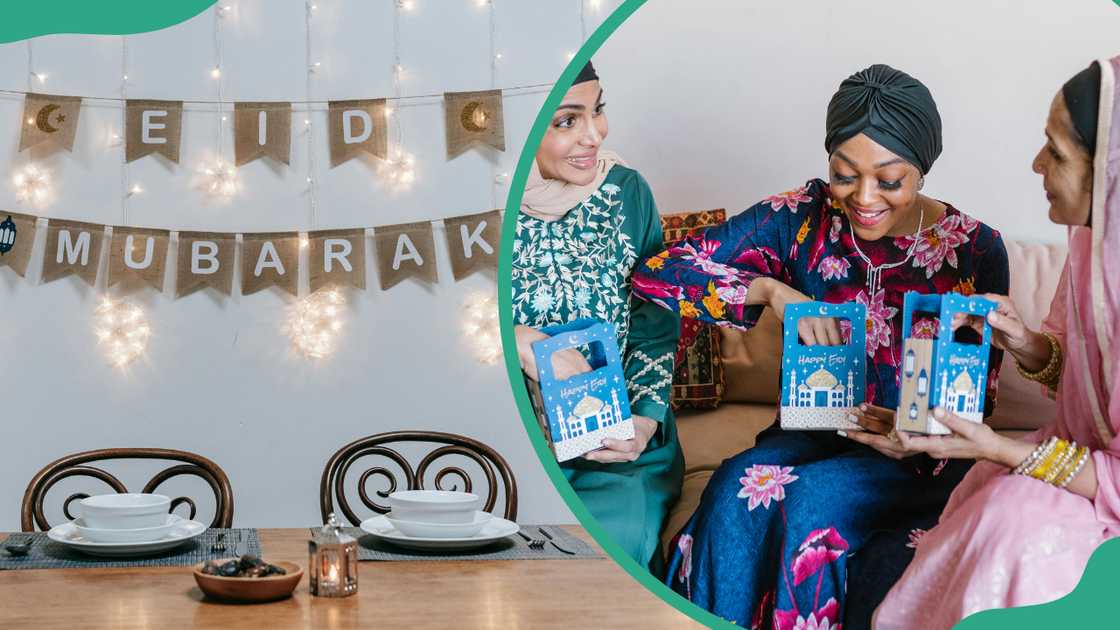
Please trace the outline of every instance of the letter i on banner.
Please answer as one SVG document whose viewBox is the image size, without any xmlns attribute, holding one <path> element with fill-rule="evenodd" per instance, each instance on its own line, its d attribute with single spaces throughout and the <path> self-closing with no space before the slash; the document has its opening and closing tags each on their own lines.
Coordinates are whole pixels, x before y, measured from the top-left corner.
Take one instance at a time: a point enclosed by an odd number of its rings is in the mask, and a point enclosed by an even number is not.
<svg viewBox="0 0 1120 630">
<path fill-rule="evenodd" d="M 13 213 L 0 212 L 0 240 L 0 266 L 9 266 L 18 276 L 25 277 L 27 267 L 35 238 L 37 217 Z"/>
<path fill-rule="evenodd" d="M 371 99 L 367 100 L 331 101 L 328 106 L 330 154 L 332 168 L 352 159 L 363 152 L 384 159 L 388 157 L 388 127 L 386 117 L 386 99 Z"/>
<path fill-rule="evenodd" d="M 290 163 L 291 125 L 291 104 L 287 102 L 235 102 L 235 164 L 240 167 L 261 157 L 266 156 L 286 165 Z"/>
<path fill-rule="evenodd" d="M 241 264 L 241 295 L 249 295 L 271 286 L 277 286 L 294 296 L 298 294 L 298 264 L 299 260 L 298 245 L 298 233 L 292 232 L 283 233 L 265 233 L 243 234 L 243 240 Z"/>
<path fill-rule="evenodd" d="M 458 281 L 477 271 L 488 268 L 497 269 L 497 250 L 501 236 L 501 216 L 499 211 L 494 211 L 445 219 L 448 247 L 454 279 Z"/>
<path fill-rule="evenodd" d="M 416 277 L 433 283 L 438 280 L 431 223 L 426 221 L 413 223 L 379 227 L 374 227 L 381 290 L 387 290 L 407 278 Z"/>
<path fill-rule="evenodd" d="M 104 225 L 58 220 L 50 220 L 48 224 L 47 235 L 41 282 L 47 283 L 74 273 L 91 286 L 95 286 L 100 259 L 104 230 Z"/>
<path fill-rule="evenodd" d="M 364 290 L 366 286 L 365 277 L 365 229 L 356 229 L 312 232 L 308 235 L 310 243 L 309 266 L 309 288 L 312 293 L 326 286 L 349 286 Z"/>
<path fill-rule="evenodd" d="M 165 230 L 156 230 L 121 227 L 114 227 L 110 248 L 107 286 L 112 287 L 127 278 L 137 279 L 159 291 L 163 290 L 167 256 L 170 233 Z"/>
<path fill-rule="evenodd" d="M 181 297 L 206 287 L 210 287 L 225 295 L 231 295 L 233 282 L 233 266 L 235 255 L 236 242 L 234 234 L 201 232 L 179 232 L 178 258 L 176 280 L 176 297 Z"/>
<path fill-rule="evenodd" d="M 180 151 L 182 110 L 183 101 L 133 100 L 127 100 L 126 105 L 126 161 L 130 162 L 153 153 L 160 154 L 175 163 L 179 163 Z"/>
</svg>

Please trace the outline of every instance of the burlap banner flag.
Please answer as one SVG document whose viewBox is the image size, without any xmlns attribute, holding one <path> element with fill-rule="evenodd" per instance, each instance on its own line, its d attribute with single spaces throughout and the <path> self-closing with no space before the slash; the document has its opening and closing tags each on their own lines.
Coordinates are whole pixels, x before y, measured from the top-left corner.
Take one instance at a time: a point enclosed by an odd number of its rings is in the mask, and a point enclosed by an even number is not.
<svg viewBox="0 0 1120 630">
<path fill-rule="evenodd" d="M 265 155 L 285 164 L 290 164 L 291 122 L 291 104 L 287 102 L 235 102 L 235 165 L 241 166 Z"/>
<path fill-rule="evenodd" d="M 0 217 L 6 217 L 0 223 L 0 266 L 8 266 L 20 276 L 24 278 L 35 238 L 37 218 L 33 216 L 11 213 L 0 212 Z"/>
<path fill-rule="evenodd" d="M 275 285 L 293 295 L 298 295 L 298 278 L 299 242 L 298 233 L 286 232 L 282 233 L 257 233 L 243 234 L 243 241 L 241 263 L 241 295 L 249 295 Z"/>
<path fill-rule="evenodd" d="M 504 127 L 501 90 L 445 93 L 444 98 L 447 141 L 447 158 L 453 159 L 475 143 L 487 144 L 501 151 L 505 151 Z"/>
<path fill-rule="evenodd" d="M 28 93 L 25 97 L 24 117 L 19 150 L 42 145 L 46 147 L 58 147 L 72 152 L 81 106 L 81 97 L 62 96 Z"/>
<path fill-rule="evenodd" d="M 332 168 L 356 157 L 363 152 L 385 159 L 388 155 L 388 135 L 385 99 L 334 101 L 329 102 L 330 150 Z"/>
<path fill-rule="evenodd" d="M 501 216 L 498 210 L 488 212 L 445 219 L 449 253 L 454 279 L 457 281 L 468 276 L 477 271 L 488 268 L 497 269 L 497 248 L 500 242 L 501 226 Z"/>
<path fill-rule="evenodd" d="M 183 101 L 139 100 L 127 100 L 126 105 L 126 161 L 131 162 L 152 153 L 158 153 L 175 163 L 179 163 Z"/>
<path fill-rule="evenodd" d="M 114 226 L 110 245 L 107 286 L 112 287 L 126 279 L 136 279 L 162 292 L 163 288 L 170 231 Z"/>
<path fill-rule="evenodd" d="M 431 223 L 427 221 L 413 223 L 374 227 L 381 290 L 387 290 L 407 278 L 416 277 L 433 283 L 438 280 Z"/>
<path fill-rule="evenodd" d="M 71 274 L 77 275 L 91 286 L 95 285 L 100 259 L 104 225 L 58 220 L 49 220 L 42 275 L 42 282 L 47 283 Z"/>
<path fill-rule="evenodd" d="M 234 260 L 236 251 L 236 239 L 235 234 L 203 232 L 181 232 L 178 236 L 178 256 L 176 276 L 176 297 L 182 297 L 205 287 L 211 287 L 225 295 L 232 294 Z"/>
<path fill-rule="evenodd" d="M 313 232 L 309 234 L 310 246 L 309 263 L 309 288 L 312 293 L 328 285 L 351 286 L 360 289 L 366 289 L 365 274 L 365 228 L 356 229 Z"/>
</svg>

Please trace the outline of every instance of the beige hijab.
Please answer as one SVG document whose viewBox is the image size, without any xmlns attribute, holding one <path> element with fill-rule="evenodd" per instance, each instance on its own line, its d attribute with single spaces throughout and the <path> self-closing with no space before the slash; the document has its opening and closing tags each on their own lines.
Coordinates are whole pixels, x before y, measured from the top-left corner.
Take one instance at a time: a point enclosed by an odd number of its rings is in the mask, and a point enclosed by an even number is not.
<svg viewBox="0 0 1120 630">
<path fill-rule="evenodd" d="M 602 185 L 612 167 L 616 164 L 626 166 L 625 162 L 615 152 L 600 150 L 598 157 L 595 177 L 589 184 L 581 186 L 554 179 L 547 179 L 543 177 L 535 159 L 533 160 L 521 204 L 521 212 L 544 221 L 552 221 L 557 220 L 578 204 L 586 199 Z"/>
</svg>

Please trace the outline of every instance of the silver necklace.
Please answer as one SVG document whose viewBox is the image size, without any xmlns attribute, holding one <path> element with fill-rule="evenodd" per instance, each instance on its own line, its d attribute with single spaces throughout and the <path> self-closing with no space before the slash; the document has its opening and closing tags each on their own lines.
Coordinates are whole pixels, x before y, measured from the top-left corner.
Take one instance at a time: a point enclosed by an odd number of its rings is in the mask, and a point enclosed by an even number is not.
<svg viewBox="0 0 1120 630">
<path fill-rule="evenodd" d="M 907 251 L 906 257 L 898 262 L 873 265 L 870 259 L 859 247 L 858 238 L 849 221 L 849 229 L 856 252 L 867 266 L 866 284 L 869 302 L 873 299 L 881 287 L 881 276 L 883 271 L 899 267 L 910 261 L 916 248 L 920 234 L 923 228 L 924 218 L 924 205 L 919 198 L 918 202 L 920 211 L 919 225 L 914 235 L 914 239 Z"/>
</svg>

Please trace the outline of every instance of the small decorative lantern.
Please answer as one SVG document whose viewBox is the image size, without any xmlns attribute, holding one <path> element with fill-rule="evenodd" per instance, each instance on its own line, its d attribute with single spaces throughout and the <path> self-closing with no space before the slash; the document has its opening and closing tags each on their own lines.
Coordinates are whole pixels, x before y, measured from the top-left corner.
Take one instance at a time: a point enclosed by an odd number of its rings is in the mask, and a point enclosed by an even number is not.
<svg viewBox="0 0 1120 630">
<path fill-rule="evenodd" d="M 17 228 L 10 215 L 0 224 L 0 255 L 4 254 L 13 249 L 16 241 L 17 233 Z"/>
<path fill-rule="evenodd" d="M 309 544 L 309 569 L 310 591 L 312 595 L 324 597 L 344 597 L 356 593 L 358 589 L 357 562 L 357 542 L 355 538 L 343 533 L 335 515 L 331 513 L 326 524 L 314 534 Z"/>
</svg>

